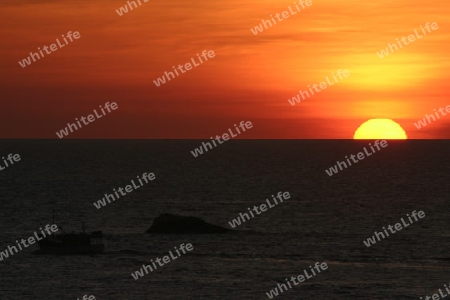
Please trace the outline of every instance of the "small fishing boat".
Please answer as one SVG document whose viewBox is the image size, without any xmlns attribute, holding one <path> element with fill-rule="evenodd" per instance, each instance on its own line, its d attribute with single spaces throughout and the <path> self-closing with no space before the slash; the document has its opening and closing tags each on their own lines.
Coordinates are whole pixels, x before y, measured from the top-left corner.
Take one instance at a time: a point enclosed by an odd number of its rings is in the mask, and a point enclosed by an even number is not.
<svg viewBox="0 0 450 300">
<path fill-rule="evenodd" d="M 46 237 L 40 236 L 42 239 L 37 241 L 40 249 L 35 253 L 40 254 L 96 254 L 103 253 L 105 248 L 102 239 L 102 231 L 95 231 L 91 233 L 86 233 L 84 227 L 84 222 L 83 225 L 82 232 L 76 233 L 64 233 L 61 228 L 55 233 Z M 54 223 L 54 214 L 53 216 L 53 225 Z"/>
</svg>

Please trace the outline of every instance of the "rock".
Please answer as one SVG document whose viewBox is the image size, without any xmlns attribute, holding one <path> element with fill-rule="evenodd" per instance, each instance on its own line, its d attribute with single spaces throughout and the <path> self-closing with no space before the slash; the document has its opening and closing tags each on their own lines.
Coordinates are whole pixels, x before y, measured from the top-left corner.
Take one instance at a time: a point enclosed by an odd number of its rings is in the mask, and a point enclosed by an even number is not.
<svg viewBox="0 0 450 300">
<path fill-rule="evenodd" d="M 152 226 L 145 233 L 157 233 L 174 234 L 179 233 L 202 234 L 225 233 L 233 231 L 233 230 L 210 224 L 201 219 L 196 217 L 175 215 L 166 213 L 161 215 L 154 219 Z"/>
</svg>

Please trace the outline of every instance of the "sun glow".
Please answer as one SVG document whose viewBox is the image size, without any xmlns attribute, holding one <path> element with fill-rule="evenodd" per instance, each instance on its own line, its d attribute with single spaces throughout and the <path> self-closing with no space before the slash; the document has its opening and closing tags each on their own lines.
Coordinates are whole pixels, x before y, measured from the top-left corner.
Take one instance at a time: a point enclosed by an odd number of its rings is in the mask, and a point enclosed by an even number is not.
<svg viewBox="0 0 450 300">
<path fill-rule="evenodd" d="M 390 119 L 371 119 L 359 126 L 354 135 L 354 139 L 407 139 L 407 135 L 401 126 L 397 123 Z"/>
</svg>

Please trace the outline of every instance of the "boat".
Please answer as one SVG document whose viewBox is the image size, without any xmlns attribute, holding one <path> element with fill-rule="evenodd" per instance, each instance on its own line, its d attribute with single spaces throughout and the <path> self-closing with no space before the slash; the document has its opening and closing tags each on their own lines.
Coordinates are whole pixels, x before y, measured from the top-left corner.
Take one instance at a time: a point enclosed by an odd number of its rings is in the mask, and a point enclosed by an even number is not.
<svg viewBox="0 0 450 300">
<path fill-rule="evenodd" d="M 103 253 L 105 248 L 103 241 L 102 231 L 95 231 L 87 234 L 84 229 L 84 222 L 82 232 L 76 233 L 65 233 L 62 228 L 55 233 L 48 236 L 38 236 L 43 239 L 38 240 L 39 250 L 35 252 L 38 254 L 96 254 Z"/>
<path fill-rule="evenodd" d="M 39 249 L 37 253 L 40 254 L 98 254 L 104 252 L 104 245 L 102 242 L 102 231 L 96 231 L 89 234 L 85 232 L 76 233 L 72 233 L 52 234 L 51 236 L 43 237 L 43 239 L 38 241 Z"/>
</svg>

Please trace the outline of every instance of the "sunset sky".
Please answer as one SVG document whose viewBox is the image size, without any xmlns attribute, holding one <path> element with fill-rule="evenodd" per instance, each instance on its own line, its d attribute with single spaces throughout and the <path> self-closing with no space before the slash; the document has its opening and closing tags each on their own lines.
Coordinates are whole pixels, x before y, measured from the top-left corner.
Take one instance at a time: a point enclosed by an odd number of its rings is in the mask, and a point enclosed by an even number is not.
<svg viewBox="0 0 450 300">
<path fill-rule="evenodd" d="M 110 138 L 207 139 L 211 136 L 220 135 L 240 121 L 251 121 L 254 127 L 238 138 L 249 139 L 351 139 L 358 126 L 372 118 L 391 118 L 402 126 L 410 139 L 450 138 L 450 114 L 418 130 L 413 124 L 436 109 L 450 105 L 449 79 L 450 59 L 450 6 L 448 1 L 389 0 L 313 0 L 311 6 L 256 35 L 249 31 L 264 19 L 295 6 L 293 1 L 279 0 L 219 1 L 199 0 L 188 3 L 180 0 L 150 1 L 120 17 L 115 11 L 128 3 L 124 0 L 77 1 L 73 0 L 2 0 L 0 6 L 1 17 L 0 24 L 0 84 L 2 105 L 0 123 L 0 138 L 57 138 L 55 133 L 82 116 L 86 116 L 105 102 L 117 102 L 118 109 L 71 134 L 68 138 Z M 287 101 L 309 85 L 318 84 L 338 69 L 348 69 L 351 76 L 292 107 Z M 152 82 L 174 66 L 187 63 L 204 50 L 214 50 L 215 57 L 159 87 Z M 23 68 L 18 63 L 39 47 L 48 46 L 69 31 L 79 31 L 81 38 Z M 427 22 L 439 24 L 438 29 L 382 59 L 375 54 L 402 37 L 412 34 Z"/>
</svg>

